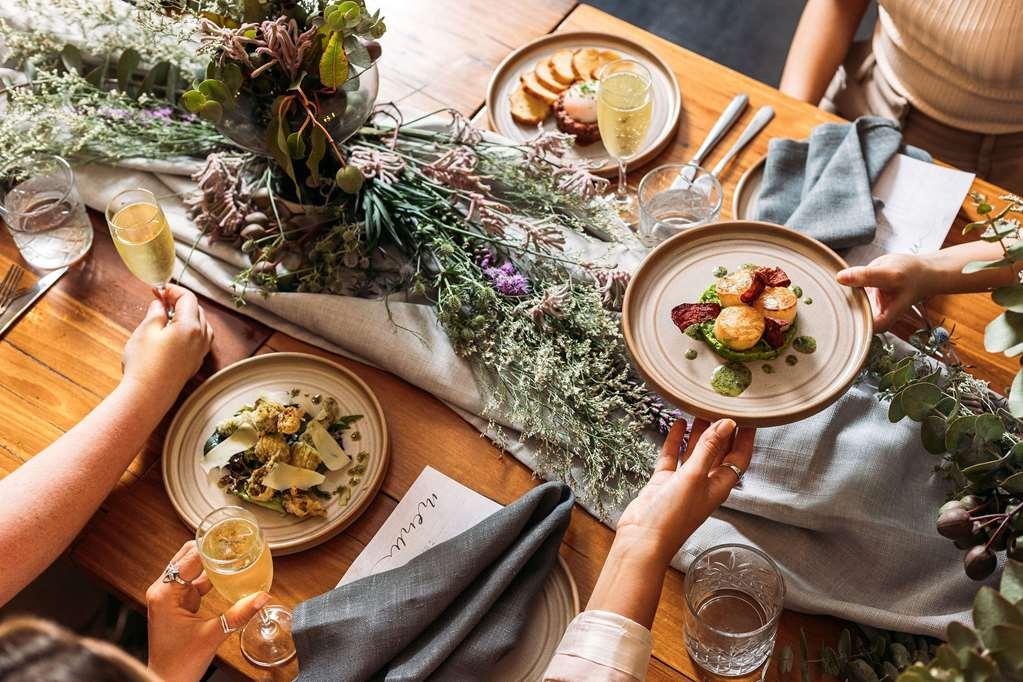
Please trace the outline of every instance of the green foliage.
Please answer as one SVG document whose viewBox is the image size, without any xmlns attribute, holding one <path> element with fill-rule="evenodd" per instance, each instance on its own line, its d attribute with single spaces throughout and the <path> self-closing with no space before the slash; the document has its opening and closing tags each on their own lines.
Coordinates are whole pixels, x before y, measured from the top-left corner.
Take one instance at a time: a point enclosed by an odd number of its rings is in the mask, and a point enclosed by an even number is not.
<svg viewBox="0 0 1023 682">
<path fill-rule="evenodd" d="M 335 89 L 341 86 L 348 77 L 348 61 L 343 48 L 343 35 L 339 32 L 333 32 L 327 40 L 319 66 L 319 75 L 322 85 L 327 88 Z"/>
<path fill-rule="evenodd" d="M 822 672 L 832 677 L 853 682 L 895 682 L 901 673 L 917 663 L 926 663 L 932 660 L 937 644 L 935 640 L 894 632 L 877 630 L 866 626 L 858 626 L 855 631 L 848 628 L 843 629 L 835 645 L 823 645 L 818 655 L 811 655 L 804 631 L 800 631 L 799 656 L 800 680 L 805 681 L 816 679 L 815 668 L 819 665 Z M 785 646 L 779 652 L 779 667 L 783 677 L 792 670 L 794 657 L 791 647 Z"/>
</svg>

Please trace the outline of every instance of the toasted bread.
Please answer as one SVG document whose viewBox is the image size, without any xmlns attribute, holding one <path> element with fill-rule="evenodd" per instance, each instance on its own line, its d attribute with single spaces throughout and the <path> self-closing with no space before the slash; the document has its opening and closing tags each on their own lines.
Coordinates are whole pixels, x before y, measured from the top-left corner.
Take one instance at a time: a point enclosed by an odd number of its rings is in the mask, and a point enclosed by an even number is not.
<svg viewBox="0 0 1023 682">
<path fill-rule="evenodd" d="M 571 85 L 575 78 L 575 73 L 572 66 L 572 58 L 575 51 L 568 49 L 564 49 L 558 51 L 553 54 L 549 62 L 553 76 L 560 82 L 566 85 Z"/>
<path fill-rule="evenodd" d="M 558 93 L 552 91 L 542 85 L 539 81 L 534 71 L 529 71 L 522 74 L 520 78 L 524 90 L 531 95 L 544 101 L 548 105 L 552 105 L 558 96 Z"/>
<path fill-rule="evenodd" d="M 608 50 L 601 50 L 599 53 L 599 57 L 590 75 L 591 80 L 599 78 L 599 73 L 603 66 L 610 62 L 620 59 L 620 55 L 614 51 Z"/>
<path fill-rule="evenodd" d="M 595 48 L 582 48 L 574 53 L 572 60 L 572 64 L 573 70 L 577 78 L 581 80 L 591 80 L 594 69 L 600 61 L 600 51 Z"/>
<path fill-rule="evenodd" d="M 567 89 L 568 85 L 562 83 L 555 78 L 551 70 L 549 62 L 543 61 L 539 61 L 535 67 L 534 72 L 540 84 L 552 92 L 559 93 Z"/>
<path fill-rule="evenodd" d="M 544 101 L 532 95 L 521 85 L 510 94 L 510 112 L 513 119 L 523 125 L 534 126 L 540 124 L 547 116 L 551 107 Z"/>
</svg>

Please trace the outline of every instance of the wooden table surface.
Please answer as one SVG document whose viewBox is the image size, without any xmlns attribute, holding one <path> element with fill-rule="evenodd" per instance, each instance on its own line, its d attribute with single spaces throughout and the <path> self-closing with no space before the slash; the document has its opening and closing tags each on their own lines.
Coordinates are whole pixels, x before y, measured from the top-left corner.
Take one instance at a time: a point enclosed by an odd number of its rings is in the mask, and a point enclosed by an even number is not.
<svg viewBox="0 0 1023 682">
<path fill-rule="evenodd" d="M 506 52 L 552 30 L 597 30 L 633 38 L 663 57 L 676 72 L 683 94 L 684 115 L 674 144 L 653 163 L 688 159 L 728 101 L 739 91 L 749 93 L 751 106 L 745 118 L 760 104 L 771 103 L 777 115 L 766 131 L 730 165 L 721 178 L 726 191 L 724 217 L 729 217 L 732 188 L 744 170 L 764 154 L 769 137 L 803 137 L 816 125 L 834 117 L 590 7 L 565 1 L 507 3 L 495 14 L 492 3 L 440 0 L 422 4 L 391 0 L 382 4 L 388 25 L 380 100 L 397 100 L 410 111 L 423 112 L 445 105 L 481 117 L 486 80 Z M 73 269 L 0 342 L 0 414 L 0 476 L 12 471 L 86 415 L 119 381 L 121 347 L 149 304 L 148 289 L 129 275 L 114 251 L 101 216 L 93 215 L 97 235 L 91 255 Z M 313 550 L 276 559 L 273 592 L 278 601 L 291 605 L 332 588 L 427 464 L 501 503 L 508 503 L 538 483 L 527 468 L 501 453 L 440 401 L 388 373 L 316 349 L 209 301 L 204 302 L 217 333 L 213 351 L 196 381 L 244 357 L 279 351 L 302 351 L 326 356 L 352 369 L 370 385 L 383 405 L 392 438 L 392 461 L 381 491 L 363 516 L 339 536 Z M 177 518 L 164 491 L 158 462 L 166 420 L 70 550 L 71 559 L 131 603 L 142 605 L 146 588 L 191 533 Z M 996 387 L 1007 386 L 1017 363 L 982 351 L 983 327 L 999 311 L 986 294 L 946 296 L 929 303 L 933 318 L 955 324 L 959 353 Z M 648 676 L 653 680 L 703 677 L 685 653 L 682 641 L 682 574 L 669 570 L 654 628 L 654 655 Z M 586 602 L 614 534 L 583 510 L 576 509 L 562 551 Z M 834 618 L 785 612 L 778 642 L 797 648 L 800 629 L 805 629 L 812 652 L 836 640 L 842 624 Z M 244 662 L 235 635 L 218 652 L 223 667 L 255 679 L 271 679 L 271 675 Z M 0 268 L 20 259 L 6 231 L 0 239 Z M 203 608 L 211 615 L 226 607 L 226 602 L 212 592 Z M 708 161 L 712 163 L 738 134 L 739 124 Z M 273 674 L 274 679 L 291 679 L 297 670 L 294 664 Z M 976 188 L 996 196 L 998 189 L 978 181 Z M 782 679 L 774 665 L 768 679 Z M 960 240 L 953 229 L 948 243 Z"/>
</svg>

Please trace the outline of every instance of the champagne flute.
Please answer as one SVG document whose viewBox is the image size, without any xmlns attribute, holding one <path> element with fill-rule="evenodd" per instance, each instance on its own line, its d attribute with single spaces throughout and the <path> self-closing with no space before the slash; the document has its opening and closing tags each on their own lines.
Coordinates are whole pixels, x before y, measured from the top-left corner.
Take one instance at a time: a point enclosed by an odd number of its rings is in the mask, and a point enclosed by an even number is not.
<svg viewBox="0 0 1023 682">
<path fill-rule="evenodd" d="M 638 154 L 645 140 L 651 120 L 652 105 L 651 86 L 651 75 L 647 68 L 634 59 L 619 59 L 609 63 L 601 69 L 598 87 L 597 108 L 597 119 L 602 141 L 609 155 L 618 162 L 618 182 L 614 197 L 620 216 L 631 224 L 638 220 L 637 198 L 635 191 L 629 189 L 626 183 L 626 164 Z"/>
<path fill-rule="evenodd" d="M 222 596 L 233 602 L 255 593 L 269 591 L 273 577 L 273 564 L 270 550 L 254 515 L 241 507 L 227 506 L 213 511 L 202 520 L 196 532 L 196 541 L 200 557 L 210 582 Z M 241 651 L 247 659 L 255 665 L 268 668 L 283 664 L 292 658 L 296 651 L 291 635 L 292 613 L 281 605 L 265 606 L 240 632 Z"/>
<path fill-rule="evenodd" d="M 132 273 L 142 281 L 155 287 L 163 300 L 166 286 L 171 278 L 175 260 L 175 252 L 173 236 L 165 216 L 154 194 L 146 189 L 128 189 L 118 193 L 108 202 L 105 213 L 114 245 L 123 261 Z M 173 307 L 167 306 L 168 319 L 173 318 Z"/>
</svg>

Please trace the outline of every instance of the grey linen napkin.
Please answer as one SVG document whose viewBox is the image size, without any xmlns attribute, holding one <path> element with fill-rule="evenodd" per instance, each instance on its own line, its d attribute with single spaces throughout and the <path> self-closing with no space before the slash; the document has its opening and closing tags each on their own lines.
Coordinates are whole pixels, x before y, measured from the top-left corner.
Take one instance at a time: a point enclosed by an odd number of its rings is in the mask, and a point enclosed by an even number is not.
<svg viewBox="0 0 1023 682">
<path fill-rule="evenodd" d="M 903 148 L 901 131 L 896 121 L 878 117 L 862 117 L 849 124 L 830 123 L 817 126 L 806 141 L 776 138 L 770 141 L 760 193 L 754 214 L 755 219 L 792 227 L 837 250 L 873 242 L 876 227 L 875 202 L 871 193 L 872 186 L 889 160 Z M 924 151 L 908 148 L 906 152 L 918 158 L 931 159 Z"/>
<path fill-rule="evenodd" d="M 557 560 L 559 547 L 570 520 L 573 498 L 570 488 L 558 482 L 539 486 L 459 536 L 426 551 L 402 567 L 361 579 L 299 604 L 294 613 L 293 633 L 303 681 L 394 680 L 484 680 L 492 667 L 516 642 L 528 616 L 530 602 L 541 590 L 547 576 Z"/>
</svg>

